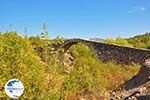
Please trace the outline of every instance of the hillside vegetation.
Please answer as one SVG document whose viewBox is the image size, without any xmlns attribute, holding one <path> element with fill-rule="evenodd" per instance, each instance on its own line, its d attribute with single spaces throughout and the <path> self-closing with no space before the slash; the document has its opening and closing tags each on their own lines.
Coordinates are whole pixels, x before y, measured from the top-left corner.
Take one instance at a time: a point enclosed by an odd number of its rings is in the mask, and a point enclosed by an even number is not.
<svg viewBox="0 0 150 100">
<path fill-rule="evenodd" d="M 143 35 L 138 35 L 134 37 L 127 39 L 128 43 L 132 44 L 134 47 L 145 48 L 146 48 L 150 49 L 150 33 L 146 33 Z"/>
<path fill-rule="evenodd" d="M 142 35 L 138 35 L 130 38 L 123 38 L 119 37 L 115 39 L 108 38 L 104 40 L 104 42 L 109 43 L 122 45 L 132 47 L 141 48 L 145 48 L 150 49 L 150 33 L 146 33 Z"/>
<path fill-rule="evenodd" d="M 24 94 L 19 98 L 22 100 L 65 100 L 87 98 L 94 98 L 92 99 L 104 98 L 104 93 L 109 89 L 114 89 L 125 81 L 129 79 L 138 72 L 139 66 L 135 64 L 133 65 L 120 65 L 112 61 L 105 63 L 97 60 L 89 48 L 83 44 L 78 44 L 71 47 L 69 51 L 73 59 L 72 63 L 69 67 L 73 68 L 68 72 L 70 73 L 66 72 L 66 67 L 62 64 L 58 63 L 59 52 L 54 52 L 52 48 L 47 47 L 47 44 L 58 43 L 62 43 L 65 39 L 61 38 L 51 39 L 46 39 L 44 40 L 39 37 L 26 37 L 18 35 L 16 32 L 8 32 L 4 33 L 0 33 L 0 99 L 6 100 L 9 99 L 6 95 L 4 90 L 4 86 L 7 81 L 13 78 L 21 80 L 25 87 Z M 120 38 L 115 40 L 108 39 L 104 40 L 109 43 L 116 43 L 121 45 L 125 45 L 133 47 L 140 47 L 149 48 L 150 41 L 150 37 L 149 33 L 144 35 L 131 38 L 127 39 Z M 40 46 L 45 47 L 44 52 L 39 52 L 33 48 Z"/>
</svg>

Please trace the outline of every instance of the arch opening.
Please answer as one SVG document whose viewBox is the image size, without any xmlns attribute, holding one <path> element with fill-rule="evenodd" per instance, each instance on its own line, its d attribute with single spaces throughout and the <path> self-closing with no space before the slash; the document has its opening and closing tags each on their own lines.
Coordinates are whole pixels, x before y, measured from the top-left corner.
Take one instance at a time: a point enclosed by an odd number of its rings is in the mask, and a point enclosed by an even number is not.
<svg viewBox="0 0 150 100">
<path fill-rule="evenodd" d="M 86 64 L 93 60 L 95 61 L 93 62 L 98 62 L 95 60 L 98 60 L 95 55 L 93 50 L 90 46 L 83 42 L 75 42 L 77 43 L 72 43 L 72 45 L 69 45 L 66 50 L 61 56 L 61 64 L 65 65 L 64 66 L 64 68 L 68 74 L 69 73 L 75 68 L 72 66 L 76 66 L 80 67 L 82 63 L 83 64 L 85 61 L 86 66 L 87 65 L 89 64 Z M 79 63 L 80 61 L 81 63 Z"/>
</svg>

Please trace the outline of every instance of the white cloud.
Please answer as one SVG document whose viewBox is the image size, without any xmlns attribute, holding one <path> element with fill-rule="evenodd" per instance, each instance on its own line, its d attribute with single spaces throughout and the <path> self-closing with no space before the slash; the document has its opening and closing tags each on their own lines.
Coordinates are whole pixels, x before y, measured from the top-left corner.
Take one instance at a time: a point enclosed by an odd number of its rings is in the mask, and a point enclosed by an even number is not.
<svg viewBox="0 0 150 100">
<path fill-rule="evenodd" d="M 141 12 L 146 11 L 146 8 L 144 7 L 133 7 L 132 9 L 127 12 L 130 13 Z"/>
<path fill-rule="evenodd" d="M 141 7 L 140 9 L 141 11 L 145 11 L 147 9 L 145 7 Z"/>
</svg>

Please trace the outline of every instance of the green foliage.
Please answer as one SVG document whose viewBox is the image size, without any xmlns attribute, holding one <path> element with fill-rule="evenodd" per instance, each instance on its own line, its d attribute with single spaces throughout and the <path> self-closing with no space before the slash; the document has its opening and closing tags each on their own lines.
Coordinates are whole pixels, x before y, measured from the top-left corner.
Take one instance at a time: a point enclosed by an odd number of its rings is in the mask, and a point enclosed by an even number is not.
<svg viewBox="0 0 150 100">
<path fill-rule="evenodd" d="M 119 38 L 121 37 L 114 39 L 109 38 L 104 40 L 104 42 L 113 44 L 117 44 L 126 46 L 131 47 L 141 48 L 145 48 L 150 49 L 150 33 L 146 33 L 142 35 L 138 35 L 134 37 L 125 39 L 126 38 Z"/>
<path fill-rule="evenodd" d="M 145 33 L 144 35 L 140 35 L 127 39 L 127 41 L 135 47 L 142 48 L 150 48 L 150 33 Z"/>
<path fill-rule="evenodd" d="M 117 44 L 130 47 L 134 47 L 125 39 L 120 37 L 116 38 L 115 40 L 110 38 L 104 40 L 104 42 L 113 44 Z"/>
<path fill-rule="evenodd" d="M 36 99 L 36 100 L 42 96 L 42 94 L 43 88 L 42 90 L 43 83 L 42 81 L 44 80 L 45 76 L 44 70 L 43 69 L 44 67 L 40 61 L 38 57 L 34 52 L 32 48 L 33 48 L 29 41 L 25 38 L 23 38 L 19 36 L 15 33 L 13 32 L 9 32 L 11 33 L 0 34 L 0 90 L 1 88 L 0 94 L 0 98 L 7 98 L 7 96 L 6 96 L 3 88 L 4 88 L 5 83 L 9 80 L 14 78 L 22 81 L 25 87 L 25 91 L 23 95 L 20 99 Z"/>
<path fill-rule="evenodd" d="M 41 34 L 41 38 L 44 39 L 48 39 L 48 25 L 47 24 L 43 24 L 43 28 L 42 26 L 43 30 L 43 32 Z"/>
<path fill-rule="evenodd" d="M 30 37 L 29 38 L 29 39 L 31 43 L 34 47 L 36 47 L 40 46 L 44 44 L 43 40 L 41 40 L 39 36 L 32 36 Z"/>
<path fill-rule="evenodd" d="M 92 94 L 93 96 L 100 97 L 100 96 L 105 89 L 113 89 L 117 87 L 118 85 L 122 83 L 126 80 L 130 78 L 136 72 L 138 68 L 137 65 L 131 66 L 127 68 L 127 67 L 119 65 L 114 62 L 103 63 L 99 61 L 96 60 L 93 54 L 90 49 L 86 46 L 82 44 L 77 45 L 73 46 L 72 45 L 71 49 L 74 59 L 73 67 L 74 67 L 73 71 L 69 74 L 64 84 L 64 88 L 65 96 L 72 96 L 69 94 L 74 94 L 79 93 L 84 94 Z M 124 74 L 125 73 L 127 74 Z"/>
</svg>

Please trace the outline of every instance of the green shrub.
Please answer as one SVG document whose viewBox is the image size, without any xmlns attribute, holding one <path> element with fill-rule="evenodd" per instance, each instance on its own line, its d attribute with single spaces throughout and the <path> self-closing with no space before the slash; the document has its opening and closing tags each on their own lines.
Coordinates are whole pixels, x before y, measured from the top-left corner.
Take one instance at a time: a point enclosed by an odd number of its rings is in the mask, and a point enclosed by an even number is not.
<svg viewBox="0 0 150 100">
<path fill-rule="evenodd" d="M 104 40 L 104 42 L 113 44 L 117 44 L 130 47 L 133 47 L 132 44 L 129 43 L 126 39 L 119 37 L 115 39 L 108 38 Z"/>
<path fill-rule="evenodd" d="M 130 38 L 127 39 L 127 41 L 135 47 L 140 48 L 149 48 L 150 46 L 150 33 L 146 33 L 142 35 L 138 35 L 134 37 Z"/>
<path fill-rule="evenodd" d="M 24 85 L 25 89 L 23 96 L 21 96 L 21 99 L 36 99 L 40 98 L 43 94 L 42 95 L 43 89 L 42 91 L 43 84 L 42 80 L 43 81 L 45 77 L 44 71 L 44 67 L 40 61 L 40 59 L 39 58 L 33 50 L 33 48 L 28 39 L 22 37 L 17 35 L 15 32 L 10 32 L 8 33 L 0 34 L 0 89 L 3 91 L 0 91 L 0 98 L 3 97 L 7 97 L 4 92 L 4 86 L 7 81 L 14 78 L 17 79 L 21 80 Z"/>
</svg>

